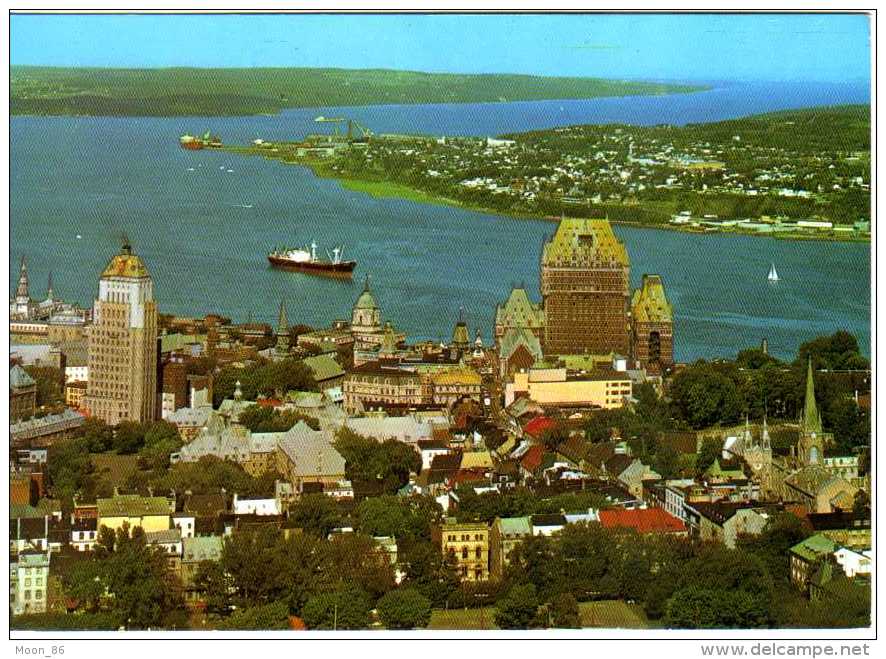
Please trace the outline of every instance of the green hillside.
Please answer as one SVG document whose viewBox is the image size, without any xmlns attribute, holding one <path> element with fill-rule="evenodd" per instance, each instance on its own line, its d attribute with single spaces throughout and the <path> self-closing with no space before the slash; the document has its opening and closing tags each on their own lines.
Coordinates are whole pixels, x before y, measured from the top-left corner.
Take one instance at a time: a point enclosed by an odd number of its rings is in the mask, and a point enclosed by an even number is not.
<svg viewBox="0 0 886 659">
<path fill-rule="evenodd" d="M 10 73 L 11 113 L 41 115 L 180 116 L 186 115 L 225 116 L 275 113 L 286 108 L 356 105 L 493 102 L 571 98 L 686 93 L 704 89 L 699 87 L 589 78 L 548 77 L 502 74 L 469 75 L 428 73 L 408 71 L 295 68 L 201 69 L 193 68 L 136 69 L 31 67 L 13 66 Z"/>
</svg>

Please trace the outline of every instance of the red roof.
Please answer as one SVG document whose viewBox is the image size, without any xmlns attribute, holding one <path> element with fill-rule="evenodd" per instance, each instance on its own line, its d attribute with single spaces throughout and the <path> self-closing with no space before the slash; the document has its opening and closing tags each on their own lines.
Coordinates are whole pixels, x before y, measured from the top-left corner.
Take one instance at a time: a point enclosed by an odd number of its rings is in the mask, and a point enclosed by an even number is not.
<svg viewBox="0 0 886 659">
<path fill-rule="evenodd" d="M 533 473 L 538 469 L 542 462 L 545 451 L 545 447 L 541 445 L 534 445 L 529 448 L 520 461 L 522 467 L 531 473 Z"/>
<path fill-rule="evenodd" d="M 278 399 L 270 398 L 266 398 L 264 399 L 260 399 L 256 401 L 258 405 L 265 408 L 270 407 L 276 408 L 282 405 L 282 401 Z"/>
<path fill-rule="evenodd" d="M 524 432 L 529 435 L 535 438 L 539 438 L 544 431 L 554 428 L 558 424 L 553 420 L 544 416 L 539 416 L 528 422 L 524 427 Z"/>
<path fill-rule="evenodd" d="M 648 509 L 609 509 L 600 511 L 599 516 L 601 525 L 607 528 L 632 528 L 641 533 L 653 532 L 662 533 L 682 532 L 686 530 L 682 521 L 660 508 L 650 508 Z"/>
<path fill-rule="evenodd" d="M 458 485 L 465 484 L 483 482 L 489 482 L 489 477 L 481 470 L 475 470 L 470 469 L 466 470 L 460 470 L 450 478 L 450 487 L 457 487 Z"/>
</svg>

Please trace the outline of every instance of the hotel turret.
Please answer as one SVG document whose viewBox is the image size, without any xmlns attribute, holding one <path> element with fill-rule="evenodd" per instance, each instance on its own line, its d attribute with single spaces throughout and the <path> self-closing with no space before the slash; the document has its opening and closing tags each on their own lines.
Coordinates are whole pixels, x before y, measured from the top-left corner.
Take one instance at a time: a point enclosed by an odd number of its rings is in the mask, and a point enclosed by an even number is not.
<svg viewBox="0 0 886 659">
<path fill-rule="evenodd" d="M 673 310 L 667 298 L 661 276 L 657 275 L 644 274 L 641 288 L 635 291 L 632 300 L 632 333 L 634 358 L 642 363 L 650 372 L 659 373 L 673 364 Z"/>
</svg>

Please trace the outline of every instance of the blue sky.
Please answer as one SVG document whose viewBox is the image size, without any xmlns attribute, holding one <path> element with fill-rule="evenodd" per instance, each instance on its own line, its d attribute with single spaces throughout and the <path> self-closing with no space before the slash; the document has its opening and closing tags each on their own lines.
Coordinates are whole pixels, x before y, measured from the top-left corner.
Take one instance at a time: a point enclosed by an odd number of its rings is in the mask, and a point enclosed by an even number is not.
<svg viewBox="0 0 886 659">
<path fill-rule="evenodd" d="M 870 19 L 861 15 L 633 15 L 547 16 L 524 15 L 460 16 L 296 16 L 142 16 L 14 15 L 11 19 L 11 64 L 146 67 L 180 66 L 216 67 L 285 66 L 400 69 L 473 73 L 497 72 L 626 78 L 701 80 L 834 81 L 870 79 Z"/>
</svg>

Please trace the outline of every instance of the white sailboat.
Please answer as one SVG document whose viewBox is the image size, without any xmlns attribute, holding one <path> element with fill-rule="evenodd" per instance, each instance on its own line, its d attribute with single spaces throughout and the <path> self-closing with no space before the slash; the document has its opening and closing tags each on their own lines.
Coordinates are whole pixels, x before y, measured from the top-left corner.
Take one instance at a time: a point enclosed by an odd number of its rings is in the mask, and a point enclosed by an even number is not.
<svg viewBox="0 0 886 659">
<path fill-rule="evenodd" d="M 770 270 L 767 277 L 769 282 L 779 282 L 779 277 L 774 265 L 772 262 Z"/>
</svg>

